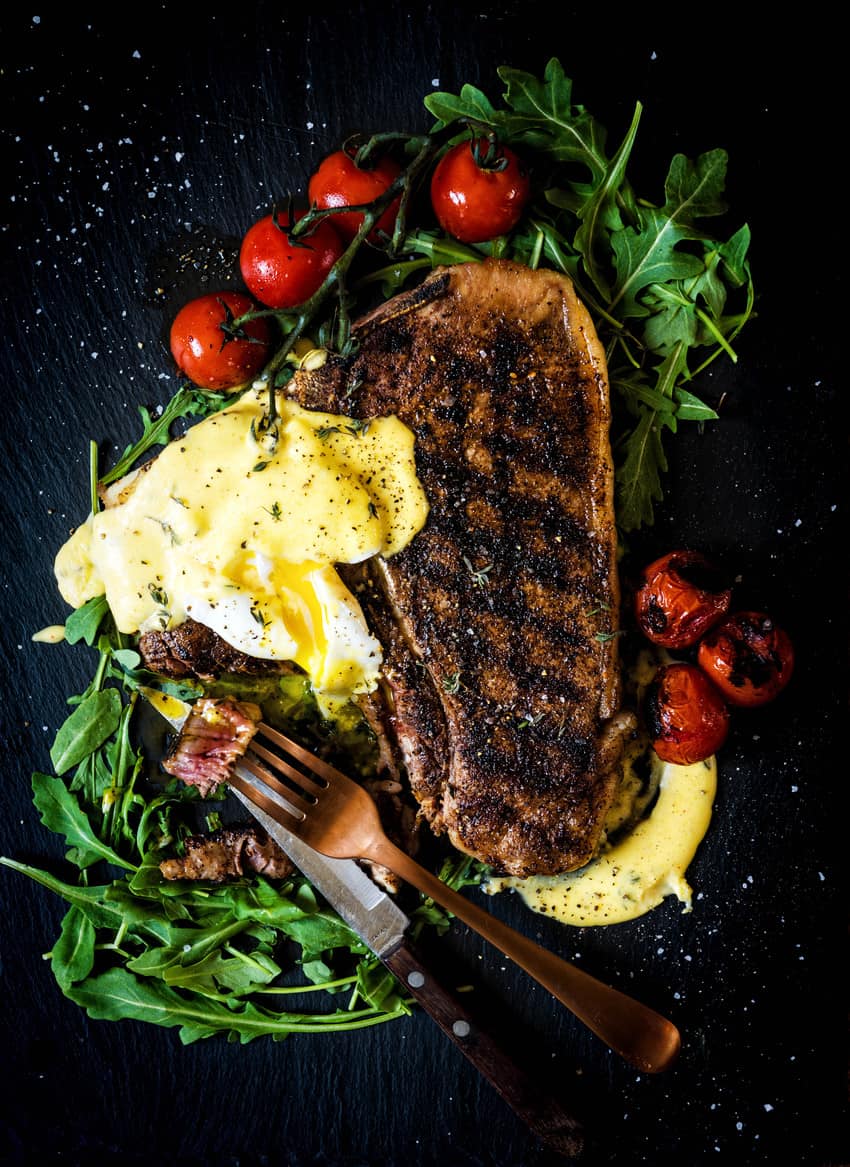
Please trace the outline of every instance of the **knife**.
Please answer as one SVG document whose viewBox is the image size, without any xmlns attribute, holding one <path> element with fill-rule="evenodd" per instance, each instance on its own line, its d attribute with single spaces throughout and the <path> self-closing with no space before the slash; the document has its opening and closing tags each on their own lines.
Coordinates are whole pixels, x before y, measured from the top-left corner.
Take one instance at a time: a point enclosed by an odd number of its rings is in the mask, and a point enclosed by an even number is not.
<svg viewBox="0 0 850 1167">
<path fill-rule="evenodd" d="M 514 1059 L 460 1000 L 436 979 L 405 935 L 411 921 L 396 902 L 368 876 L 355 860 L 325 857 L 288 831 L 236 789 L 229 790 L 246 807 L 270 837 L 274 839 L 308 881 L 389 970 L 540 1141 L 566 1158 L 577 1158 L 585 1147 L 581 1124 Z M 147 705 L 178 732 L 186 720 L 189 707 L 173 698 L 163 699 L 161 692 L 141 688 Z M 241 778 L 253 786 L 257 781 L 252 772 L 237 762 L 235 767 Z"/>
</svg>

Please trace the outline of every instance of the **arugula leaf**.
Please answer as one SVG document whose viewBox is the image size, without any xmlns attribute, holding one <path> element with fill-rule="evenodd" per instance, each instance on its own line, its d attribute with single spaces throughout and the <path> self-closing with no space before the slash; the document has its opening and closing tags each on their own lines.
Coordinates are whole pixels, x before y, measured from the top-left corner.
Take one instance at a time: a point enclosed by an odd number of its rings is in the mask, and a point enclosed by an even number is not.
<svg viewBox="0 0 850 1167">
<path fill-rule="evenodd" d="M 682 279 L 700 274 L 702 264 L 698 257 L 680 249 L 680 245 L 702 238 L 694 225 L 700 218 L 722 214 L 726 208 L 720 197 L 725 181 L 727 156 L 724 150 L 715 150 L 699 157 L 695 164 L 678 154 L 672 161 L 665 186 L 666 200 L 662 209 L 650 206 L 638 208 L 638 223 L 613 234 L 611 240 L 617 271 L 617 279 L 608 309 L 615 309 L 621 301 L 623 317 L 646 315 L 647 309 L 638 299 L 638 293 L 649 284 Z"/>
<path fill-rule="evenodd" d="M 188 998 L 157 979 L 141 979 L 125 969 L 115 968 L 70 987 L 66 995 L 83 1007 L 91 1018 L 111 1020 L 133 1019 L 168 1027 L 180 1027 L 181 1042 L 188 1044 L 222 1031 L 230 1033 L 243 1044 L 262 1036 L 270 1036 L 278 1040 L 297 1032 L 323 1033 L 367 1027 L 392 1019 L 396 1013 L 380 1013 L 371 1008 L 355 1012 L 340 1010 L 327 1014 L 275 1013 L 243 1000 L 225 998 L 221 1001 Z"/>
<path fill-rule="evenodd" d="M 401 1014 L 408 1015 L 411 1011 L 411 999 L 404 994 L 398 981 L 376 957 L 370 957 L 360 962 L 357 969 L 356 995 L 374 1009 L 397 1015 Z"/>
<path fill-rule="evenodd" d="M 94 964 L 95 930 L 88 916 L 76 906 L 71 906 L 63 919 L 59 937 L 50 954 L 52 971 L 61 989 L 66 992 L 73 983 L 84 980 L 92 971 Z"/>
<path fill-rule="evenodd" d="M 127 447 L 114 467 L 101 478 L 101 484 L 106 486 L 120 479 L 132 469 L 143 455 L 157 445 L 166 445 L 170 439 L 171 426 L 179 419 L 191 417 L 203 418 L 225 407 L 235 399 L 232 394 L 215 393 L 184 385 L 177 391 L 158 416 L 153 417 L 146 407 L 140 406 L 140 413 L 144 427 L 142 437 L 134 444 Z"/>
<path fill-rule="evenodd" d="M 622 230 L 622 219 L 616 198 L 623 181 L 625 170 L 635 139 L 640 117 L 640 106 L 638 106 L 628 133 L 621 146 L 590 195 L 576 210 L 576 216 L 581 224 L 573 240 L 573 245 L 584 257 L 584 264 L 588 277 L 606 300 L 611 300 L 608 280 L 602 271 L 603 265 L 609 263 L 611 247 L 610 240 L 611 234 Z"/>
<path fill-rule="evenodd" d="M 4 856 L 0 856 L 0 863 L 27 876 L 48 889 L 82 912 L 95 928 L 111 929 L 117 932 L 122 928 L 122 914 L 119 908 L 109 904 L 106 898 L 107 886 L 100 885 L 94 886 L 69 884 L 38 868 L 16 861 Z"/>
<path fill-rule="evenodd" d="M 65 639 L 67 643 L 73 644 L 83 640 L 90 646 L 94 645 L 99 631 L 105 619 L 110 615 L 106 597 L 102 595 L 91 598 L 69 615 L 65 622 Z"/>
<path fill-rule="evenodd" d="M 40 813 L 43 824 L 53 832 L 64 835 L 70 845 L 75 848 L 72 860 L 82 869 L 101 859 L 128 870 L 134 870 L 134 866 L 125 860 L 99 839 L 92 828 L 91 823 L 74 796 L 60 778 L 36 772 L 32 779 L 35 804 Z"/>
<path fill-rule="evenodd" d="M 116 689 L 96 690 L 81 701 L 59 729 L 50 751 L 51 760 L 57 773 L 61 775 L 79 763 L 107 740 L 118 727 L 122 705 L 121 696 Z"/>
<path fill-rule="evenodd" d="M 590 187 L 594 189 L 604 180 L 608 167 L 605 151 L 606 131 L 583 107 L 572 103 L 572 81 L 567 78 L 559 61 L 553 57 L 546 65 L 542 81 L 526 72 L 506 67 L 497 69 L 499 77 L 507 86 L 504 97 L 509 109 L 503 120 L 507 136 L 519 146 L 525 146 L 550 156 L 559 162 L 578 163 L 588 167 Z"/>
<path fill-rule="evenodd" d="M 171 987 L 218 997 L 223 990 L 237 996 L 252 992 L 267 985 L 281 974 L 281 967 L 269 957 L 261 953 L 246 954 L 235 952 L 227 957 L 220 951 L 216 951 L 192 965 L 172 964 L 163 971 L 162 980 Z"/>
<path fill-rule="evenodd" d="M 635 529 L 645 523 L 650 525 L 653 520 L 653 503 L 660 502 L 663 497 L 661 474 L 668 469 L 661 436 L 660 414 L 656 412 L 642 412 L 636 425 L 629 434 L 624 444 L 626 453 L 616 472 L 619 502 L 618 520 L 625 530 Z"/>
<path fill-rule="evenodd" d="M 492 125 L 496 116 L 493 105 L 482 91 L 468 84 L 463 86 L 460 95 L 456 97 L 446 93 L 438 92 L 430 94 L 424 99 L 424 104 L 437 120 L 435 130 L 443 129 L 459 119 L 470 119 L 485 125 Z"/>
</svg>

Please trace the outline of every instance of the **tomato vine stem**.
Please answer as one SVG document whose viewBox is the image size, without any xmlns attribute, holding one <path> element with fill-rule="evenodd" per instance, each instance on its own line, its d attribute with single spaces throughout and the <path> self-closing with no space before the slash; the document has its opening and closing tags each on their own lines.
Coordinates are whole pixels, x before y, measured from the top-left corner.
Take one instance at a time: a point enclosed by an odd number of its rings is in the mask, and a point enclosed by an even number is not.
<svg viewBox="0 0 850 1167">
<path fill-rule="evenodd" d="M 273 450 L 277 440 L 278 411 L 276 397 L 276 376 L 292 349 L 313 322 L 332 294 L 338 297 L 339 314 L 336 330 L 336 346 L 343 354 L 349 342 L 350 324 L 345 290 L 347 274 L 361 247 L 387 208 L 400 196 L 399 207 L 392 235 L 386 246 L 387 255 L 394 256 L 404 238 L 407 207 L 417 181 L 439 151 L 447 135 L 448 128 L 438 134 L 426 136 L 410 136 L 399 134 L 381 134 L 373 136 L 357 152 L 357 157 L 365 159 L 379 146 L 392 142 L 404 141 L 407 149 L 416 149 L 415 155 L 384 192 L 369 203 L 333 208 L 311 207 L 291 230 L 293 238 L 310 233 L 319 221 L 340 213 L 362 213 L 363 219 L 355 235 L 316 291 L 295 310 L 259 309 L 244 314 L 231 322 L 230 327 L 235 329 L 254 319 L 271 316 L 276 319 L 283 333 L 283 339 L 254 382 L 268 390 L 267 411 L 258 429 Z"/>
</svg>

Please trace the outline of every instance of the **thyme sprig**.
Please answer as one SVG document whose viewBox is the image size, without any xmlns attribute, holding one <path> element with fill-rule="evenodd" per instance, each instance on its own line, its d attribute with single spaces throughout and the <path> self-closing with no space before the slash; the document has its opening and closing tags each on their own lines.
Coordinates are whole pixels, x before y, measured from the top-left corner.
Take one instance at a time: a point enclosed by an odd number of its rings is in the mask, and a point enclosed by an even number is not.
<svg viewBox="0 0 850 1167">
<path fill-rule="evenodd" d="M 478 587 L 483 589 L 489 585 L 489 574 L 492 570 L 494 565 L 491 563 L 476 569 L 468 558 L 464 556 L 463 561 L 471 577 L 473 584 Z"/>
</svg>

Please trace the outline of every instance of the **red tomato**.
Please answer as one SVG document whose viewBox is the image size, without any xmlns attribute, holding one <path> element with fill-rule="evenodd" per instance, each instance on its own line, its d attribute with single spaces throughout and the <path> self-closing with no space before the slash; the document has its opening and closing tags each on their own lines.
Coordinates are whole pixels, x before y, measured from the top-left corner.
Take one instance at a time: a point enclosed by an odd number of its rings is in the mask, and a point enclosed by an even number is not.
<svg viewBox="0 0 850 1167">
<path fill-rule="evenodd" d="M 245 335 L 231 336 L 222 326 L 257 307 L 249 297 L 238 293 L 226 291 L 207 294 L 189 302 L 179 311 L 172 324 L 170 332 L 171 352 L 179 368 L 196 386 L 211 390 L 228 390 L 238 387 L 256 375 L 266 363 L 271 346 L 271 336 L 265 319 L 250 320 L 239 331 Z"/>
<path fill-rule="evenodd" d="M 696 551 L 678 550 L 657 559 L 642 571 L 640 584 L 635 595 L 635 612 L 638 625 L 644 636 L 655 644 L 672 649 L 680 649 L 695 644 L 705 632 L 728 612 L 733 591 L 717 568 L 703 555 Z"/>
<path fill-rule="evenodd" d="M 681 661 L 661 668 L 647 690 L 645 701 L 646 720 L 655 753 L 664 761 L 685 765 L 708 758 L 724 744 L 728 733 L 730 714 L 722 696 L 705 674 L 696 666 Z"/>
<path fill-rule="evenodd" d="M 733 613 L 728 619 L 710 631 L 700 644 L 698 651 L 698 663 L 731 705 L 750 707 L 760 706 L 772 700 L 788 684 L 794 668 L 794 650 L 789 636 L 766 614 L 747 611 Z"/>
<path fill-rule="evenodd" d="M 514 152 L 506 146 L 497 147 L 495 160 L 491 163 L 484 158 L 489 145 L 485 139 L 472 139 L 460 143 L 449 150 L 436 166 L 432 178 L 430 191 L 433 210 L 442 228 L 459 241 L 469 243 L 485 242 L 507 233 L 516 225 L 530 197 L 530 180 L 524 165 Z"/>
<path fill-rule="evenodd" d="M 249 290 L 261 303 L 276 309 L 293 307 L 307 300 L 320 286 L 333 265 L 345 250 L 342 239 L 329 220 L 322 220 L 309 234 L 290 240 L 286 230 L 291 221 L 270 215 L 254 224 L 243 237 L 239 258 L 241 274 Z M 302 219 L 305 211 L 295 213 L 295 220 Z"/>
<path fill-rule="evenodd" d="M 345 150 L 339 150 L 325 158 L 308 182 L 308 195 L 310 204 L 323 209 L 368 204 L 383 194 L 401 172 L 401 167 L 391 158 L 385 157 L 369 168 L 359 168 Z M 329 217 L 337 231 L 346 242 L 350 242 L 362 224 L 364 215 L 361 211 L 334 215 Z M 392 236 L 400 201 L 400 195 L 380 217 L 367 238 L 372 242 L 380 242 L 383 235 Z"/>
</svg>

